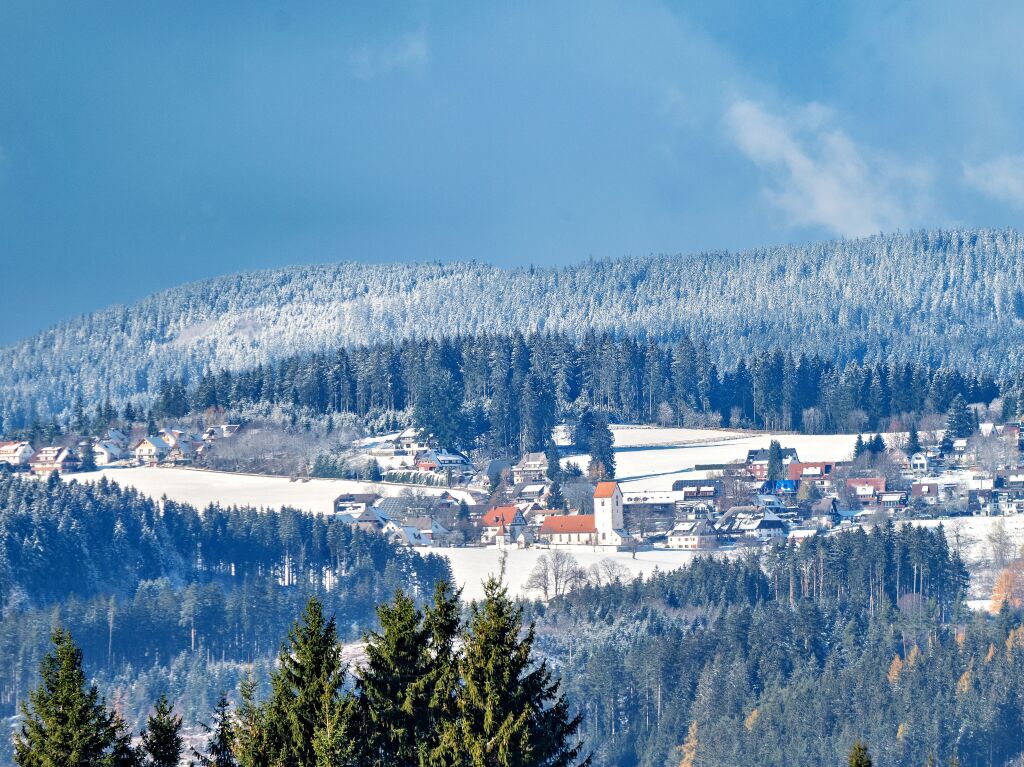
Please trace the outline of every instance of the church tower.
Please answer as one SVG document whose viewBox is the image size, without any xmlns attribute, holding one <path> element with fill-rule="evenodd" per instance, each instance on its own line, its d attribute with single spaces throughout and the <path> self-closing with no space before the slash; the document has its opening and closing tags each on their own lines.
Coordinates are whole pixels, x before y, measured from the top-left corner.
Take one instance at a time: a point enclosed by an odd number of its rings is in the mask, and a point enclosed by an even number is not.
<svg viewBox="0 0 1024 767">
<path fill-rule="evenodd" d="M 594 496 L 594 506 L 595 526 L 597 533 L 597 544 L 602 545 L 620 545 L 625 537 L 623 511 L 623 497 L 617 481 L 602 481 L 597 484 Z"/>
</svg>

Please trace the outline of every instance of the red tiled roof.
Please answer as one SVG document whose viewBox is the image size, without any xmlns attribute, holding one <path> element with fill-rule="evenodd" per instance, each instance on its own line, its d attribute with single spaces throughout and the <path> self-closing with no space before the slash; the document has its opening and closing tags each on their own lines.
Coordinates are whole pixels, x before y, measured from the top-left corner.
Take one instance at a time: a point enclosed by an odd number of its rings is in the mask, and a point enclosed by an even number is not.
<svg viewBox="0 0 1024 767">
<path fill-rule="evenodd" d="M 594 498 L 609 498 L 613 497 L 614 493 L 618 486 L 616 481 L 604 481 L 598 483 L 595 490 Z"/>
<path fill-rule="evenodd" d="M 793 462 L 788 465 L 788 480 L 800 480 L 803 476 L 806 469 L 820 469 L 822 479 L 830 474 L 834 465 L 830 462 Z"/>
<path fill-rule="evenodd" d="M 493 508 L 484 514 L 482 521 L 483 526 L 488 527 L 498 527 L 504 525 L 511 525 L 514 520 L 518 510 L 516 506 L 503 506 Z"/>
<path fill-rule="evenodd" d="M 595 515 L 554 515 L 545 518 L 540 529 L 540 534 L 588 533 L 596 533 Z"/>
</svg>

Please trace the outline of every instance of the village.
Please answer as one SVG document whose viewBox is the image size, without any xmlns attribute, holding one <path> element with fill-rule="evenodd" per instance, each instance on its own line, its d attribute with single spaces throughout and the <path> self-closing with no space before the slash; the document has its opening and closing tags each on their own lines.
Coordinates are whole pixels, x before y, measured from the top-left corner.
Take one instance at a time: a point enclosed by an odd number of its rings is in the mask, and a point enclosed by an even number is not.
<svg viewBox="0 0 1024 767">
<path fill-rule="evenodd" d="M 444 448 L 415 428 L 354 442 L 349 459 L 364 479 L 317 511 L 338 515 L 354 527 L 379 533 L 398 544 L 417 547 L 541 548 L 599 552 L 639 552 L 662 549 L 692 552 L 741 549 L 802 540 L 859 525 L 870 526 L 888 520 L 924 520 L 955 516 L 1006 516 L 1024 513 L 1024 470 L 1019 461 L 1024 431 L 1020 423 L 982 424 L 974 438 L 949 439 L 942 433 L 856 437 L 851 448 L 842 449 L 835 438 L 824 438 L 811 460 L 803 460 L 795 443 L 815 438 L 797 435 L 772 435 L 768 446 L 747 449 L 744 456 L 712 463 L 679 463 L 648 477 L 624 464 L 617 479 L 586 470 L 587 456 L 576 455 L 565 432 L 556 429 L 553 451 L 525 453 L 516 463 L 503 460 L 472 461 L 468 455 Z M 168 427 L 131 440 L 117 428 L 71 445 L 34 447 L 26 441 L 0 442 L 0 470 L 90 477 L 94 471 L 118 470 L 112 477 L 132 483 L 132 468 L 203 468 L 208 456 L 245 429 L 237 424 L 219 424 L 198 431 Z M 736 451 L 746 442 L 766 435 L 705 430 L 689 448 Z M 659 430 L 616 426 L 616 443 L 658 435 Z M 626 462 L 635 451 L 646 461 L 645 448 L 624 444 L 617 447 Z M 309 482 L 309 477 L 290 477 L 291 482 Z M 820 461 L 822 450 L 835 456 Z"/>
</svg>

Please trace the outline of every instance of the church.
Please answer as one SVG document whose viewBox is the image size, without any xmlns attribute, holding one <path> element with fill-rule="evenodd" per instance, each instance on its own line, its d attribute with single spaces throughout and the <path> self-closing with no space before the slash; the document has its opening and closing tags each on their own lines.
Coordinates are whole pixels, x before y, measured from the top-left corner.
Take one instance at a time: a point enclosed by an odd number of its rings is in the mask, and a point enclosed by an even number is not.
<svg viewBox="0 0 1024 767">
<path fill-rule="evenodd" d="M 594 494 L 594 514 L 554 515 L 545 518 L 538 532 L 537 538 L 540 543 L 552 546 L 580 546 L 618 550 L 636 545 L 639 541 L 625 531 L 622 493 L 617 481 L 602 481 L 597 484 Z"/>
</svg>

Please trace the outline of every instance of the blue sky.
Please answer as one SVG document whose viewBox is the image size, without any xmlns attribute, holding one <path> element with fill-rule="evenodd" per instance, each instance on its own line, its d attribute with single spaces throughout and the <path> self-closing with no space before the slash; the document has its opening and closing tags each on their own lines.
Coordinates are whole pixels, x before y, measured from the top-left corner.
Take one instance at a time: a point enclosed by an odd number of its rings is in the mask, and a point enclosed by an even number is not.
<svg viewBox="0 0 1024 767">
<path fill-rule="evenodd" d="M 334 260 L 478 259 L 504 264 L 558 264 L 593 257 L 724 249 L 932 226 L 1020 226 L 1024 210 L 1024 76 L 1018 34 L 1024 26 L 1024 4 L 919 2 L 672 3 L 668 2 L 364 3 L 58 3 L 0 0 L 0 290 L 6 308 L 0 344 L 77 314 L 193 279 L 252 268 Z"/>
</svg>

